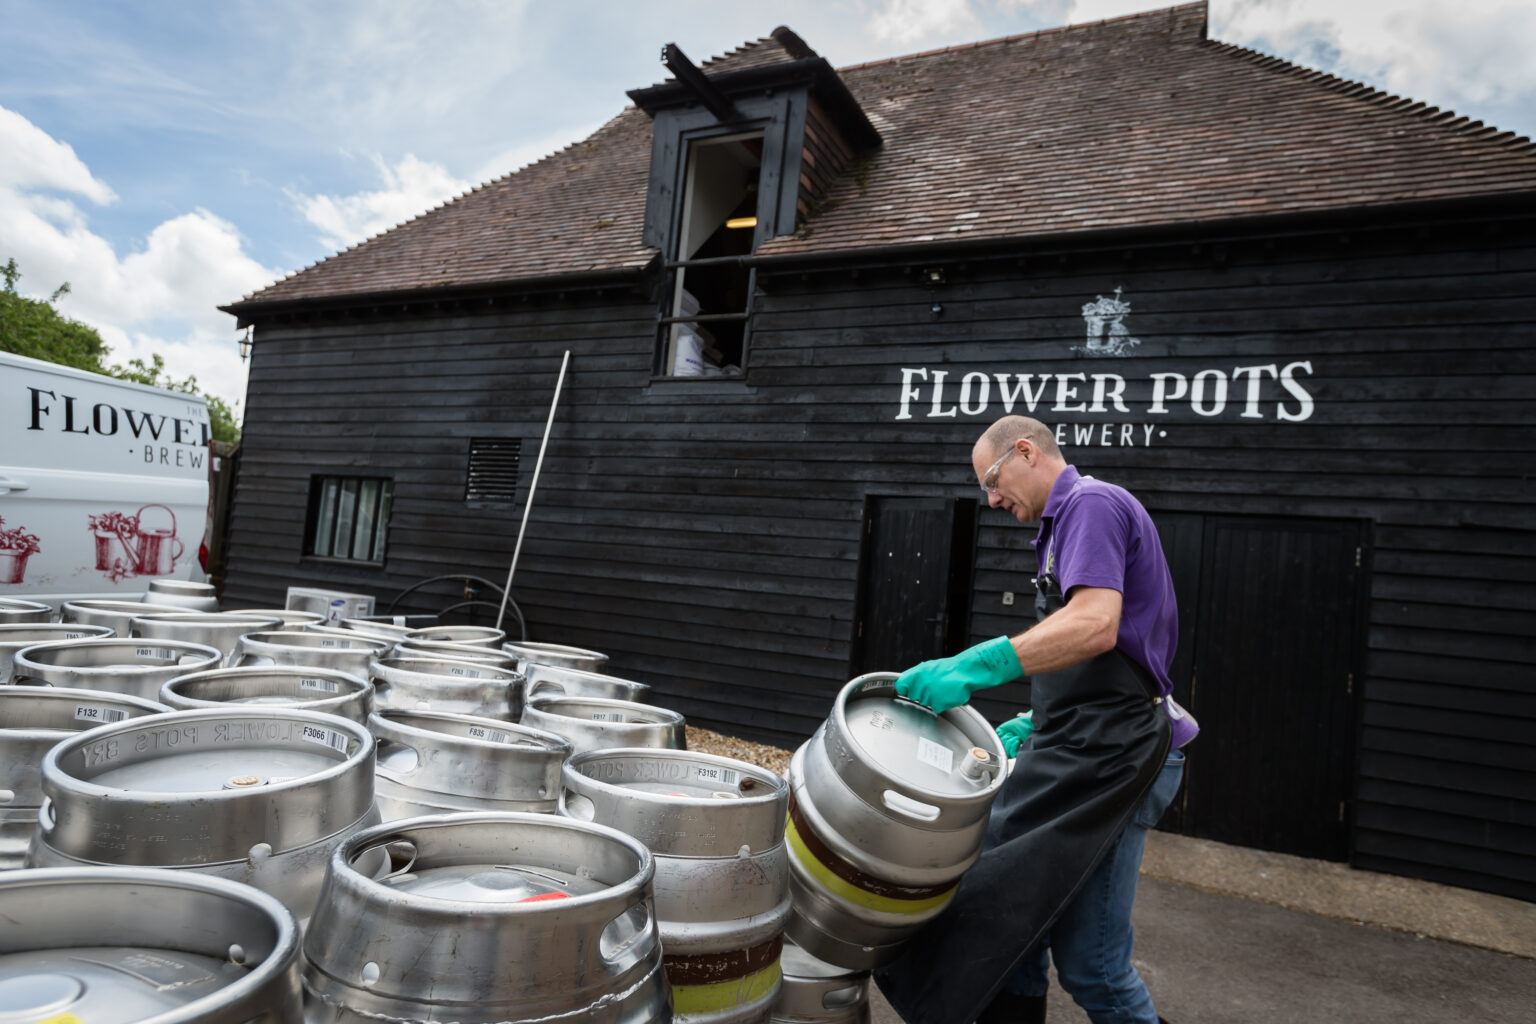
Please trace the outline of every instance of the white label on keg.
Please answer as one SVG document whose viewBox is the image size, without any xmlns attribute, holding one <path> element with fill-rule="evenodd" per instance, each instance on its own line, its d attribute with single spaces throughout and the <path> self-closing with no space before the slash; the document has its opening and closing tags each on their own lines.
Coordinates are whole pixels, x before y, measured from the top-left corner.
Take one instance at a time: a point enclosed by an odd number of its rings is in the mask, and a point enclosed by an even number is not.
<svg viewBox="0 0 1536 1024">
<path fill-rule="evenodd" d="M 510 735 L 503 731 L 476 726 L 471 726 L 468 730 L 469 737 L 496 743 L 504 744 L 510 741 Z"/>
<path fill-rule="evenodd" d="M 347 737 L 343 734 L 322 727 L 310 725 L 304 725 L 301 730 L 302 737 L 308 741 L 325 745 L 345 754 L 347 749 Z"/>
<path fill-rule="evenodd" d="M 591 719 L 595 721 L 622 723 L 626 721 L 623 713 L 617 712 L 611 712 L 600 711 L 592 713 Z"/>
<path fill-rule="evenodd" d="M 924 737 L 918 737 L 917 756 L 918 760 L 934 767 L 945 774 L 953 769 L 953 751 Z"/>
<path fill-rule="evenodd" d="M 304 677 L 299 680 L 300 689 L 323 691 L 329 693 L 337 693 L 340 687 L 338 681 Z"/>
<path fill-rule="evenodd" d="M 344 641 L 326 638 L 328 639 L 322 639 L 320 646 L 324 648 L 335 648 L 344 646 Z"/>
<path fill-rule="evenodd" d="M 479 671 L 456 666 L 452 666 L 449 670 L 450 675 L 468 678 L 480 678 L 481 674 Z"/>
<path fill-rule="evenodd" d="M 175 652 L 167 649 L 146 647 L 135 647 L 135 657 L 158 659 L 162 660 L 173 659 L 175 656 Z"/>
<path fill-rule="evenodd" d="M 123 710 L 89 705 L 77 705 L 73 714 L 75 719 L 99 723 L 114 723 L 128 718 L 127 712 Z"/>
<path fill-rule="evenodd" d="M 722 768 L 699 766 L 696 770 L 697 779 L 713 781 L 726 785 L 735 785 L 739 777 L 739 773 L 734 770 Z"/>
<path fill-rule="evenodd" d="M 76 639 L 85 637 L 87 634 L 79 632 L 70 631 L 66 631 L 64 635 L 66 639 Z"/>
</svg>

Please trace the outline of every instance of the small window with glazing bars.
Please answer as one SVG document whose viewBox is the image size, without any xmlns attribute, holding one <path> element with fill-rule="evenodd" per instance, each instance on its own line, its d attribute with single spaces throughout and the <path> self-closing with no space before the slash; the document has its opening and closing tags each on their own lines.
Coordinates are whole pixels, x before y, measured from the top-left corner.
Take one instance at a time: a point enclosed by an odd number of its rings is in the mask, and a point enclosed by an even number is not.
<svg viewBox="0 0 1536 1024">
<path fill-rule="evenodd" d="M 392 498 L 392 480 L 387 478 L 363 477 L 315 476 L 311 478 L 308 524 L 305 553 L 313 557 L 379 564 L 384 562 L 385 543 Z"/>
</svg>

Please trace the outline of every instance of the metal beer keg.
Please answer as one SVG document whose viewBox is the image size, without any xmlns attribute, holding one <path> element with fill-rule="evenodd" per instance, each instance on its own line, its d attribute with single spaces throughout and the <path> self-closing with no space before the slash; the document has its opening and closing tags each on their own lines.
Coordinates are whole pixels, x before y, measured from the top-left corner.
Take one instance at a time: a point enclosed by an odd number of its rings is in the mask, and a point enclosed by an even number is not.
<svg viewBox="0 0 1536 1024">
<path fill-rule="evenodd" d="M 870 1013 L 868 993 L 869 972 L 848 970 L 816 959 L 791 942 L 786 941 L 781 960 L 783 987 L 771 1017 L 774 1024 L 868 1024 Z"/>
<path fill-rule="evenodd" d="M 136 617 L 153 613 L 184 612 L 186 608 L 170 604 L 132 600 L 104 599 L 82 599 L 63 603 L 60 610 L 60 621 L 65 622 L 78 622 L 84 624 L 110 626 L 119 637 L 130 637 L 131 620 Z"/>
<path fill-rule="evenodd" d="M 517 659 L 499 649 L 448 641 L 401 639 L 393 649 L 396 657 L 427 658 L 461 661 L 474 661 L 510 671 L 517 671 Z"/>
<path fill-rule="evenodd" d="M 0 684 L 11 683 L 14 655 L 20 649 L 38 644 L 68 640 L 104 638 L 116 635 L 111 627 L 86 625 L 75 623 L 0 623 Z"/>
<path fill-rule="evenodd" d="M 640 842 L 612 829 L 550 815 L 512 814 L 454 814 L 395 821 L 350 838 L 336 850 L 304 947 L 304 982 L 307 1024 L 450 1021 L 462 1024 L 669 1024 L 672 1016 L 652 900 L 653 857 Z M 361 856 L 387 848 L 397 870 L 379 879 L 358 867 Z"/>
<path fill-rule="evenodd" d="M 632 747 L 686 749 L 685 721 L 681 714 L 663 708 L 626 701 L 602 698 L 542 697 L 525 703 L 521 718 L 522 724 L 561 735 L 571 740 L 576 753 L 592 750 Z"/>
<path fill-rule="evenodd" d="M 46 753 L 42 765 L 43 808 L 27 860 L 32 866 L 99 865 L 146 866 L 186 869 L 243 882 L 276 896 L 303 921 L 313 910 L 330 852 L 349 835 L 380 822 L 374 802 L 374 740 L 366 728 L 335 716 L 289 709 L 227 707 L 125 721 L 65 739 Z"/>
<path fill-rule="evenodd" d="M 36 826 L 43 797 L 40 786 L 41 761 L 51 747 L 72 734 L 122 720 L 167 712 L 169 707 L 137 697 L 89 690 L 26 686 L 0 688 L 0 794 L 9 794 L 0 805 L 0 870 L 23 868 L 28 845 Z"/>
<path fill-rule="evenodd" d="M 276 665 L 329 668 L 366 678 L 370 661 L 386 655 L 391 646 L 387 641 L 348 631 L 336 631 L 324 633 L 293 629 L 250 633 L 240 638 L 229 663 L 233 667 Z"/>
<path fill-rule="evenodd" d="M 560 666 L 592 671 L 602 671 L 609 660 L 608 654 L 582 648 L 558 644 L 529 641 L 504 642 L 500 649 L 517 659 L 517 668 L 526 674 L 526 666 L 531 663 Z"/>
<path fill-rule="evenodd" d="M 562 764 L 572 751 L 571 743 L 563 737 L 489 718 L 436 712 L 385 709 L 373 715 L 368 724 L 377 741 L 375 793 L 384 821 L 452 811 L 506 811 L 553 813 L 558 808 Z"/>
<path fill-rule="evenodd" d="M 248 704 L 275 705 L 339 716 L 366 726 L 374 701 L 373 687 L 367 680 L 337 670 L 297 666 L 255 666 L 217 669 L 180 676 L 163 684 L 159 695 L 162 702 L 175 711 Z"/>
<path fill-rule="evenodd" d="M 282 628 L 281 620 L 274 616 L 239 615 L 230 613 L 184 611 L 179 613 L 155 613 L 134 618 L 130 623 L 131 637 L 176 640 L 201 644 L 219 649 L 226 658 L 232 655 L 240 638 L 248 633 L 277 630 Z"/>
<path fill-rule="evenodd" d="M 324 615 L 297 609 L 267 608 L 245 608 L 243 609 L 225 609 L 226 614 L 269 616 L 278 618 L 282 623 L 281 629 L 285 631 L 300 629 L 308 625 L 324 623 Z"/>
<path fill-rule="evenodd" d="M 637 702 L 644 702 L 652 690 L 648 684 L 619 677 L 561 666 L 554 666 L 531 663 L 526 667 L 525 700 L 540 695 L 582 697 L 599 697 Z"/>
<path fill-rule="evenodd" d="M 82 688 L 134 695 L 156 701 L 162 684 L 175 676 L 217 667 L 224 657 L 216 648 L 181 641 L 129 639 L 113 637 L 49 642 L 19 649 L 13 657 L 12 682 L 17 683 Z"/>
<path fill-rule="evenodd" d="M 158 604 L 175 604 L 194 611 L 207 612 L 218 612 L 217 591 L 212 584 L 173 579 L 150 579 L 148 586 L 148 599 Z"/>
<path fill-rule="evenodd" d="M 412 640 L 466 644 L 495 650 L 505 640 L 506 632 L 496 627 L 439 625 L 412 629 L 405 633 L 404 639 Z"/>
<path fill-rule="evenodd" d="M 415 657 L 388 657 L 371 662 L 368 674 L 375 687 L 376 707 L 381 710 L 424 710 L 475 715 L 515 722 L 522 708 L 523 677 L 516 672 L 477 661 Z"/>
<path fill-rule="evenodd" d="M 990 806 L 1004 778 L 1002 743 L 985 719 L 967 704 L 938 715 L 894 695 L 895 673 L 873 673 L 853 679 L 839 693 L 830 716 L 792 757 L 789 773 L 791 792 L 788 830 L 794 912 L 786 932 L 815 958 L 849 969 L 868 970 L 894 959 L 902 942 L 944 909 L 962 873 L 980 856 Z"/>
<path fill-rule="evenodd" d="M 54 610 L 53 605 L 22 599 L 0 598 L 0 624 L 48 623 Z"/>
<path fill-rule="evenodd" d="M 344 618 L 337 624 L 342 628 L 397 642 L 403 638 L 413 627 L 377 619 L 361 618 Z"/>
<path fill-rule="evenodd" d="M 299 971 L 300 930 L 291 912 L 275 899 L 250 887 L 223 880 L 155 869 L 63 868 L 18 871 L 0 875 L 0 951 L 0 1019 L 41 1024 L 107 1024 L 137 1020 L 157 1024 L 296 1024 L 303 1019 Z"/>
<path fill-rule="evenodd" d="M 704 754 L 652 749 L 592 750 L 572 756 L 564 768 L 560 811 L 568 817 L 609 825 L 645 843 L 655 857 L 655 905 L 676 1018 L 694 1024 L 741 1024 L 766 1020 L 779 993 L 782 934 L 791 911 L 784 829 L 789 787 L 773 772 L 736 760 Z"/>
</svg>

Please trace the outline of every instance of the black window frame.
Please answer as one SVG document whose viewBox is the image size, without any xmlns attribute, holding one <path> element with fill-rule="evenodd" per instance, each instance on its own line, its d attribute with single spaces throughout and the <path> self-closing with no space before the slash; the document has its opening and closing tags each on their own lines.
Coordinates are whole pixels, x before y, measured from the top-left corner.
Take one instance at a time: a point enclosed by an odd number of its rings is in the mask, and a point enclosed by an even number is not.
<svg viewBox="0 0 1536 1024">
<path fill-rule="evenodd" d="M 330 563 L 383 568 L 387 557 L 387 537 L 390 517 L 393 511 L 393 477 L 374 474 L 363 475 L 311 474 L 302 554 L 304 558 Z M 369 532 L 368 557 L 360 557 L 350 554 L 339 555 L 334 552 L 344 521 L 348 535 L 346 550 L 356 551 L 359 520 L 355 504 L 350 514 L 343 517 L 339 500 L 333 510 L 327 510 L 327 486 L 331 481 L 337 485 L 336 500 L 340 498 L 349 484 L 356 484 L 355 495 L 361 498 L 365 485 L 377 483 Z M 322 528 L 325 519 L 330 519 L 329 538 L 324 553 L 317 551 L 318 541 L 325 532 Z"/>
</svg>

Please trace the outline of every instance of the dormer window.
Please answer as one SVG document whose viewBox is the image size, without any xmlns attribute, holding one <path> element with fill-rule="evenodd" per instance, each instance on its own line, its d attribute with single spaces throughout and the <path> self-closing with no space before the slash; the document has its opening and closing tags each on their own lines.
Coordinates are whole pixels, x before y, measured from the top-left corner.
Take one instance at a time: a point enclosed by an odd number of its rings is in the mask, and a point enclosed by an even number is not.
<svg viewBox="0 0 1536 1024">
<path fill-rule="evenodd" d="M 779 27 L 767 38 L 700 70 L 672 43 L 662 50 L 674 80 L 628 93 L 654 120 L 654 133 L 643 242 L 661 253 L 666 283 L 658 307 L 658 330 L 653 372 L 664 377 L 743 377 L 748 367 L 755 274 L 753 256 L 766 241 L 792 233 L 819 193 L 859 153 L 879 145 L 879 137 L 832 68 L 791 31 Z"/>
<path fill-rule="evenodd" d="M 676 247 L 669 261 L 669 314 L 661 322 L 661 375 L 684 377 L 737 376 L 743 371 L 749 330 L 754 273 L 744 260 L 756 248 L 764 134 L 759 131 L 700 138 L 689 143 Z"/>
</svg>

